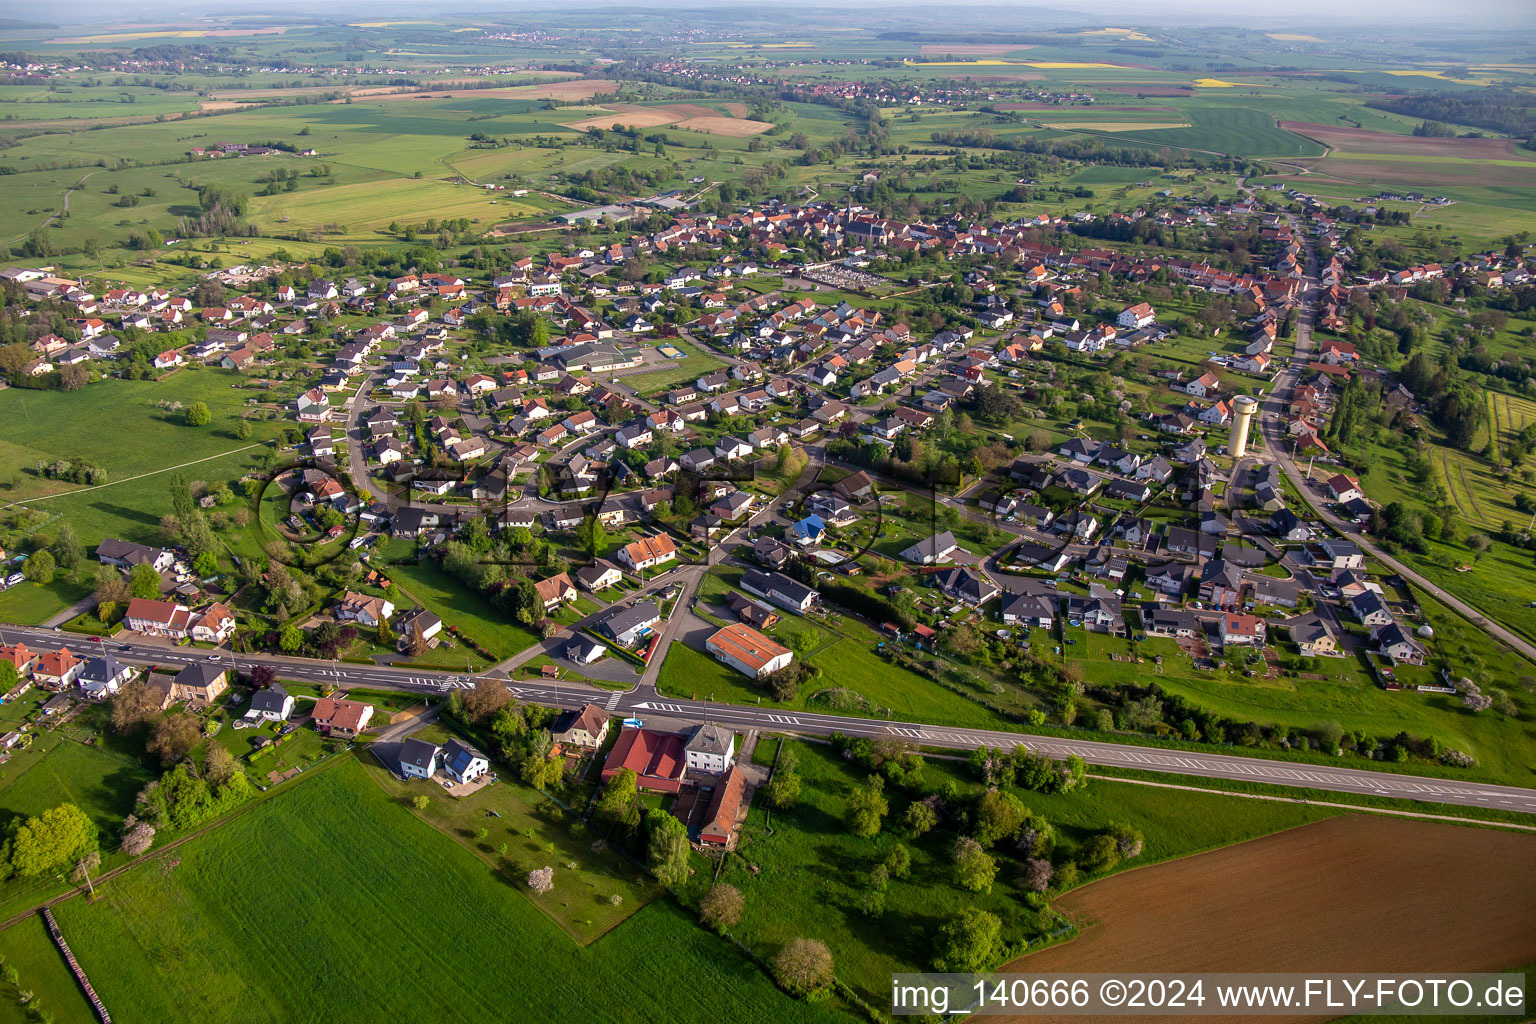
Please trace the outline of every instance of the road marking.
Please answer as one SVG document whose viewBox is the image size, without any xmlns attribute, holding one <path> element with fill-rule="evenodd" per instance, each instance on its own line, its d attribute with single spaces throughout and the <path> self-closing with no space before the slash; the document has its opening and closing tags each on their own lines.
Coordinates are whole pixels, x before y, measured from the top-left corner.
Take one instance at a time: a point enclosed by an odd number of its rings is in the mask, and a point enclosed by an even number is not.
<svg viewBox="0 0 1536 1024">
<path fill-rule="evenodd" d="M 766 715 L 767 721 L 779 724 L 800 725 L 799 719 L 791 716 L 775 715 Z"/>
<path fill-rule="evenodd" d="M 907 728 L 899 728 L 886 725 L 885 730 L 890 733 L 899 736 L 911 738 L 921 739 L 925 736 L 921 729 Z"/>
<path fill-rule="evenodd" d="M 605 703 L 607 710 L 611 711 L 615 709 L 622 696 L 622 691 L 613 691 Z"/>
</svg>

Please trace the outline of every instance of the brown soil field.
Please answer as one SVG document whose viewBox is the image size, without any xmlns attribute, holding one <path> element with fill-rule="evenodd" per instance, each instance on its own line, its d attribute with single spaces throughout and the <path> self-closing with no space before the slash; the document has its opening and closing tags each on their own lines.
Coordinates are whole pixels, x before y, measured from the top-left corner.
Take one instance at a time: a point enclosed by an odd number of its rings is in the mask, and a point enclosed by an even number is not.
<svg viewBox="0 0 1536 1024">
<path fill-rule="evenodd" d="M 1011 82 L 1044 80 L 1048 77 L 1039 71 L 1021 71 L 1016 73 L 1003 75 L 995 74 L 963 74 L 957 73 L 954 77 L 977 82 Z"/>
<path fill-rule="evenodd" d="M 686 103 L 677 103 L 658 108 L 637 107 L 634 109 L 662 109 L 678 115 L 683 118 L 704 118 L 708 117 L 717 118 L 722 116 L 718 111 L 712 108 L 696 104 Z"/>
<path fill-rule="evenodd" d="M 1033 48 L 1033 45 L 1005 44 L 975 44 L 957 43 L 955 44 L 922 44 L 920 51 L 920 56 L 942 56 L 948 54 L 959 56 L 976 56 L 980 57 L 1001 56 L 1015 51 Z"/>
<path fill-rule="evenodd" d="M 749 111 L 747 105 L 739 102 L 729 102 L 722 105 L 732 116 L 740 118 L 747 118 Z"/>
<path fill-rule="evenodd" d="M 1084 928 L 1078 938 L 1013 962 L 1007 969 L 1021 973 L 1084 972 L 1368 972 L 1497 971 L 1536 961 L 1536 836 L 1384 816 L 1346 815 L 1215 851 L 1123 873 L 1074 891 L 1055 902 L 1055 907 Z M 1083 1018 L 1030 1016 L 1030 1024 Z M 1238 1015 L 1201 1020 L 1246 1021 Z"/>
<path fill-rule="evenodd" d="M 729 137 L 746 137 L 766 132 L 774 127 L 773 123 L 711 115 L 690 118 L 679 123 L 676 127 L 693 129 Z"/>
<path fill-rule="evenodd" d="M 567 122 L 562 122 L 563 126 L 580 131 L 591 128 L 610 129 L 615 123 L 630 128 L 647 128 L 673 124 L 681 119 L 681 115 L 664 112 L 658 108 L 640 111 L 618 110 L 611 114 L 595 116 L 582 120 Z"/>
<path fill-rule="evenodd" d="M 1477 160 L 1504 159 L 1531 159 L 1516 152 L 1512 139 L 1461 139 L 1427 138 L 1301 122 L 1279 122 L 1281 128 L 1306 136 L 1342 152 L 1392 155 L 1406 155 L 1433 159 L 1446 157 Z"/>
</svg>

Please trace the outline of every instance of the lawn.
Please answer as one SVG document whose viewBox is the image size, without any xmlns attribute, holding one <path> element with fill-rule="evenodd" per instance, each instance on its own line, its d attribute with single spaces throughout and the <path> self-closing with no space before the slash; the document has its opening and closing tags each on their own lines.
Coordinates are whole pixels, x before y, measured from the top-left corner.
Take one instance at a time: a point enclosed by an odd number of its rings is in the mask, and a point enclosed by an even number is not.
<svg viewBox="0 0 1536 1024">
<path fill-rule="evenodd" d="M 1015 887 L 1017 865 L 1005 842 L 992 851 L 1000 860 L 997 880 L 989 894 L 971 895 L 954 885 L 949 850 L 956 834 L 943 825 L 916 841 L 896 825 L 910 801 L 952 786 L 966 802 L 982 791 L 967 768 L 954 761 L 929 760 L 916 791 L 886 787 L 890 810 L 883 833 L 872 839 L 857 838 L 845 828 L 847 797 L 863 774 L 823 744 L 794 743 L 803 782 L 801 803 L 791 811 L 770 813 L 761 799 L 753 803 L 739 851 L 721 878 L 744 891 L 747 911 L 736 936 L 757 953 L 767 953 L 792 936 L 805 935 L 825 940 L 834 955 L 840 979 L 877 1006 L 886 1004 L 890 973 L 931 969 L 935 931 L 949 915 L 970 904 L 1000 916 L 1009 942 L 1038 936 L 1044 923 Z M 1085 791 L 1053 796 L 1017 791 L 1024 803 L 1057 827 L 1059 851 L 1116 821 L 1143 831 L 1146 849 L 1133 865 L 1182 856 L 1332 816 L 1333 810 L 1301 805 L 1281 805 L 1224 796 L 1093 780 Z M 867 873 L 897 842 L 907 846 L 913 858 L 910 878 L 891 881 L 883 916 L 867 917 L 860 908 Z M 766 741 L 758 752 L 767 758 L 773 749 Z"/>
<path fill-rule="evenodd" d="M 33 747 L 46 750 L 41 758 L 5 783 L 0 792 L 0 817 L 36 815 L 60 803 L 71 802 L 81 807 L 103 832 L 115 833 L 125 815 L 133 809 L 135 796 L 155 776 L 139 759 L 49 734 L 36 740 Z M 17 763 L 14 759 L 6 768 L 10 768 Z"/>
<path fill-rule="evenodd" d="M 514 878 L 525 877 L 528 872 L 544 865 L 579 865 L 562 873 L 565 882 L 555 891 L 541 896 L 528 893 L 529 900 L 581 945 L 589 945 L 648 905 L 660 890 L 644 879 L 637 865 L 612 847 L 594 847 L 593 840 L 572 830 L 575 820 L 550 815 L 551 803 L 539 793 L 504 781 L 488 785 L 469 797 L 456 799 L 446 795 L 435 784 L 418 780 L 403 782 L 367 758 L 368 775 L 390 796 L 403 805 L 419 794 L 427 794 L 431 802 L 419 817 L 459 843 L 495 871 L 507 872 Z M 500 842 L 509 846 L 505 860 L 495 850 Z M 482 827 L 490 834 L 482 841 L 475 834 Z M 622 901 L 616 906 L 609 901 L 615 894 Z"/>
<path fill-rule="evenodd" d="M 77 488 L 42 478 L 34 468 L 36 461 L 81 457 L 107 469 L 107 483 L 139 490 L 146 485 L 124 480 L 251 447 L 276 432 L 276 421 L 251 420 L 252 438 L 241 441 L 234 436 L 241 412 L 257 392 L 238 387 L 243 378 L 231 371 L 187 367 L 160 381 L 98 380 L 81 392 L 9 390 L 0 392 L 0 418 L 6 423 L 5 440 L 0 445 L 0 500 L 14 501 Z M 207 404 L 214 418 L 208 427 L 187 427 L 182 413 L 160 407 L 161 402 L 188 404 L 199 400 Z M 185 472 L 189 479 L 210 479 L 205 470 L 188 464 Z M 151 481 L 170 511 L 165 479 Z M 93 543 L 98 537 L 82 534 L 82 539 Z M 124 500 L 109 488 L 113 501 Z"/>
<path fill-rule="evenodd" d="M 498 659 L 504 659 L 525 649 L 537 641 L 534 634 L 501 614 L 485 599 L 445 573 L 435 564 L 425 561 L 393 563 L 387 567 L 388 574 L 407 599 L 406 608 L 414 600 L 440 617 Z M 455 648 L 461 661 L 467 655 L 473 663 L 483 663 L 483 659 L 461 644 Z"/>
<path fill-rule="evenodd" d="M 511 1002 L 523 1018 L 671 1022 L 700 1019 L 699 995 L 731 1006 L 733 1019 L 745 1021 L 840 1020 L 830 1008 L 798 1003 L 779 993 L 748 960 L 663 900 L 649 905 L 613 933 L 586 948 L 578 947 L 523 896 L 521 881 L 508 878 L 414 815 L 370 780 L 363 765 L 350 761 L 316 776 L 259 808 L 108 885 L 99 903 L 71 900 L 56 910 L 62 928 L 115 1020 L 129 1024 L 195 1019 L 211 1023 L 256 1021 L 432 1019 L 451 1006 L 455 1017 L 499 1019 Z M 640 987 L 636 982 L 655 976 L 657 955 L 664 950 L 669 975 L 689 983 Z M 557 894 L 564 872 L 556 867 Z"/>
</svg>

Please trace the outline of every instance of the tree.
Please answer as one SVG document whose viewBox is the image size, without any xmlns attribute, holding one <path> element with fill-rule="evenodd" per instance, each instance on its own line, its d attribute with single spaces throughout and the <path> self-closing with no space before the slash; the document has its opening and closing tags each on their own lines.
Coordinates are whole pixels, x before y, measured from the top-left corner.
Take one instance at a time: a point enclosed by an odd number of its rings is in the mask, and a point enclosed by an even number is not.
<svg viewBox="0 0 1536 1024">
<path fill-rule="evenodd" d="M 242 419 L 237 425 L 235 432 L 238 440 L 246 440 L 250 438 L 252 431 L 248 421 Z"/>
<path fill-rule="evenodd" d="M 204 579 L 214 576 L 218 573 L 218 565 L 217 556 L 211 551 L 203 551 L 193 561 L 193 570 L 196 575 Z"/>
<path fill-rule="evenodd" d="M 20 681 L 19 673 L 12 661 L 2 661 L 0 665 L 0 694 L 8 693 L 18 685 Z"/>
<path fill-rule="evenodd" d="M 577 535 L 578 542 L 591 558 L 595 558 L 605 549 L 608 541 L 608 535 L 603 523 L 594 515 L 588 515 L 582 522 L 578 528 Z"/>
<path fill-rule="evenodd" d="M 1029 816 L 1028 811 L 1018 797 L 1011 793 L 997 790 L 989 790 L 983 794 L 977 802 L 974 814 L 974 837 L 983 848 L 990 847 L 1000 840 L 1015 834 Z"/>
<path fill-rule="evenodd" d="M 252 667 L 248 674 L 249 685 L 254 689 L 264 689 L 270 687 L 276 680 L 276 669 L 271 665 L 259 664 Z"/>
<path fill-rule="evenodd" d="M 209 425 L 213 416 L 206 403 L 197 400 L 189 405 L 185 414 L 185 418 L 187 425 L 198 427 Z"/>
<path fill-rule="evenodd" d="M 464 698 L 465 713 L 473 724 L 483 725 L 493 719 L 500 710 L 511 702 L 513 698 L 506 685 L 485 677 L 480 677 L 472 690 L 468 691 Z"/>
<path fill-rule="evenodd" d="M 159 574 L 152 565 L 144 564 L 134 565 L 130 572 L 129 579 L 131 596 L 136 598 L 155 599 L 159 597 L 161 581 Z"/>
<path fill-rule="evenodd" d="M 52 551 L 58 566 L 66 570 L 74 570 L 85 558 L 84 549 L 72 527 L 67 523 L 60 528 L 52 546 Z"/>
<path fill-rule="evenodd" d="M 1039 857 L 1033 857 L 1025 860 L 1020 877 L 1020 882 L 1027 890 L 1038 893 L 1045 893 L 1052 880 L 1054 871 L 1050 861 Z"/>
<path fill-rule="evenodd" d="M 154 729 L 154 733 L 147 746 L 149 752 L 157 754 L 167 763 L 174 761 L 191 751 L 201 739 L 202 731 L 195 716 L 185 713 L 177 713 L 157 720 Z"/>
<path fill-rule="evenodd" d="M 1098 833 L 1084 842 L 1078 851 L 1077 861 L 1082 870 L 1089 872 L 1109 870 L 1119 863 L 1120 857 L 1116 838 L 1108 833 Z"/>
<path fill-rule="evenodd" d="M 56 562 L 53 555 L 48 550 L 38 550 L 29 555 L 23 564 L 23 574 L 25 578 L 35 583 L 44 584 L 51 582 L 56 571 Z"/>
<path fill-rule="evenodd" d="M 738 924 L 742 918 L 744 910 L 744 897 L 738 888 L 726 883 L 715 883 L 700 902 L 700 918 L 703 923 L 717 932 L 723 934 Z"/>
<path fill-rule="evenodd" d="M 865 838 L 873 837 L 880 832 L 882 820 L 888 810 L 888 803 L 883 794 L 883 780 L 878 776 L 871 776 L 864 785 L 855 790 L 848 799 L 848 820 L 850 828 L 855 835 Z"/>
<path fill-rule="evenodd" d="M 97 848 L 97 830 L 87 815 L 72 803 L 64 803 L 26 820 L 17 827 L 11 842 L 11 865 L 16 873 L 24 877 L 36 876 L 74 863 Z"/>
<path fill-rule="evenodd" d="M 527 880 L 527 884 L 534 893 L 542 895 L 551 892 L 554 887 L 553 867 L 548 866 L 530 871 Z"/>
<path fill-rule="evenodd" d="M 76 859 L 70 875 L 71 881 L 77 884 L 83 881 L 87 886 L 90 893 L 94 898 L 94 886 L 91 880 L 91 873 L 97 870 L 100 865 L 100 854 L 98 849 L 91 849 Z"/>
<path fill-rule="evenodd" d="M 153 825 L 147 822 L 136 822 L 125 832 L 121 845 L 122 851 L 134 857 L 140 857 L 151 848 L 156 831 Z"/>
<path fill-rule="evenodd" d="M 907 877 L 910 871 L 911 859 L 910 851 L 902 844 L 894 845 L 883 863 L 890 877 L 901 879 Z"/>
<path fill-rule="evenodd" d="M 766 788 L 766 796 L 770 805 L 781 810 L 794 806 L 798 801 L 801 793 L 802 783 L 797 773 L 780 768 L 775 771 Z"/>
<path fill-rule="evenodd" d="M 279 636 L 279 646 L 285 653 L 292 654 L 297 652 L 303 647 L 305 640 L 303 632 L 295 625 L 291 624 L 283 628 Z"/>
<path fill-rule="evenodd" d="M 424 812 L 430 803 L 430 798 L 423 794 L 413 797 L 412 804 L 416 811 L 420 812 Z"/>
<path fill-rule="evenodd" d="M 637 776 L 631 769 L 621 769 L 608 779 L 602 786 L 596 799 L 596 811 L 615 825 L 631 825 L 635 819 L 635 809 L 638 802 Z"/>
<path fill-rule="evenodd" d="M 1109 835 L 1115 840 L 1118 857 L 1125 859 L 1133 859 L 1142 853 L 1144 846 L 1144 838 L 1142 833 L 1134 827 L 1121 823 L 1111 823 L 1105 831 Z"/>
<path fill-rule="evenodd" d="M 686 827 L 673 815 L 658 808 L 650 811 L 646 818 L 648 832 L 647 859 L 653 874 L 663 885 L 676 889 L 685 884 L 690 874 L 689 861 L 690 850 Z"/>
<path fill-rule="evenodd" d="M 908 807 L 904 820 L 904 826 L 913 837 L 919 837 L 932 829 L 937 823 L 937 815 L 933 807 L 921 802 L 915 802 Z"/>
<path fill-rule="evenodd" d="M 114 730 L 118 732 L 127 732 L 138 728 L 153 720 L 162 710 L 160 698 L 143 678 L 136 678 L 123 686 L 111 701 L 111 717 Z"/>
<path fill-rule="evenodd" d="M 994 965 L 1002 953 L 1001 932 L 1001 920 L 994 915 L 973 907 L 967 907 L 956 914 L 941 927 L 937 946 L 938 954 L 935 959 L 935 969 L 944 972 L 966 973 L 981 972 Z"/>
<path fill-rule="evenodd" d="M 784 989 L 794 995 L 806 997 L 820 993 L 829 987 L 834 979 L 834 966 L 831 953 L 823 942 L 814 939 L 796 938 L 787 943 L 774 958 L 773 969 L 775 978 Z"/>
<path fill-rule="evenodd" d="M 210 786 L 217 790 L 221 789 L 234 779 L 239 770 L 235 757 L 229 750 L 216 744 L 210 744 L 204 760 L 203 773 Z"/>
<path fill-rule="evenodd" d="M 975 839 L 962 836 L 955 841 L 954 849 L 956 882 L 965 889 L 975 892 L 990 892 L 997 870 L 996 863 Z"/>
</svg>

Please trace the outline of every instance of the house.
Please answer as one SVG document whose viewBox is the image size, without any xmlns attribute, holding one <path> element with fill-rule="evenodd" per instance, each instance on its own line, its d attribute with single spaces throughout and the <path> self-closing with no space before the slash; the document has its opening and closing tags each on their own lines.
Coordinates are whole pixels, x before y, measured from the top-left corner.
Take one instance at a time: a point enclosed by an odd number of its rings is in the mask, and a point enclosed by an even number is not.
<svg viewBox="0 0 1536 1024">
<path fill-rule="evenodd" d="M 792 652 L 756 630 L 742 623 L 732 623 L 722 628 L 706 639 L 706 650 L 718 660 L 755 679 L 775 672 L 789 665 L 793 657 Z"/>
<path fill-rule="evenodd" d="M 10 663 L 15 667 L 18 679 L 25 680 L 29 671 L 38 656 L 26 647 L 24 643 L 19 641 L 13 645 L 0 646 L 0 662 Z"/>
<path fill-rule="evenodd" d="M 1142 613 L 1143 626 L 1149 635 L 1187 639 L 1197 638 L 1203 635 L 1203 628 L 1200 620 L 1191 612 L 1179 609 L 1150 608 L 1144 606 Z"/>
<path fill-rule="evenodd" d="M 563 712 L 550 726 L 552 740 L 563 747 L 572 746 L 595 750 L 601 747 L 609 728 L 610 720 L 605 711 L 597 705 L 588 703 L 580 709 Z"/>
<path fill-rule="evenodd" d="M 394 615 L 395 606 L 386 598 L 348 591 L 341 602 L 333 609 L 333 614 L 337 622 L 354 622 L 363 627 L 376 628 Z"/>
<path fill-rule="evenodd" d="M 818 596 L 815 590 L 783 574 L 752 569 L 747 569 L 742 575 L 740 583 L 742 589 L 796 614 L 804 615 L 815 603 Z"/>
<path fill-rule="evenodd" d="M 594 593 L 618 584 L 623 579 L 622 572 L 618 567 L 603 559 L 598 559 L 593 564 L 581 567 L 575 571 L 576 581 L 585 589 Z"/>
<path fill-rule="evenodd" d="M 1326 538 L 1306 545 L 1302 548 L 1302 556 L 1307 563 L 1331 569 L 1364 568 L 1364 554 L 1354 542 L 1344 539 Z"/>
<path fill-rule="evenodd" d="M 983 576 L 968 569 L 958 567 L 936 573 L 934 578 L 940 589 L 948 596 L 963 603 L 978 606 L 996 598 L 1000 594 L 1000 589 Z"/>
<path fill-rule="evenodd" d="M 1068 595 L 1064 611 L 1069 621 L 1079 622 L 1086 628 L 1094 631 L 1121 632 L 1123 628 L 1121 600 L 1096 582 L 1090 585 L 1090 594 L 1086 597 L 1079 595 Z"/>
<path fill-rule="evenodd" d="M 804 547 L 820 542 L 826 530 L 826 523 L 820 516 L 813 514 L 801 519 L 792 524 L 786 532 L 786 538 L 791 539 L 798 545 Z"/>
<path fill-rule="evenodd" d="M 689 733 L 684 748 L 687 769 L 717 774 L 724 773 L 734 765 L 735 737 L 732 730 L 712 723 L 706 723 L 694 727 Z"/>
<path fill-rule="evenodd" d="M 135 675 L 135 671 L 130 667 L 118 662 L 110 654 L 88 659 L 76 677 L 76 681 L 86 696 L 95 699 L 100 699 L 113 695 Z"/>
<path fill-rule="evenodd" d="M 760 563 L 772 569 L 782 568 L 787 562 L 793 553 L 789 547 L 776 539 L 765 537 L 760 537 L 753 544 L 753 557 Z"/>
<path fill-rule="evenodd" d="M 1422 665 L 1425 660 L 1425 648 L 1416 641 L 1400 623 L 1393 622 L 1380 630 L 1376 636 L 1377 648 L 1380 653 L 1392 661 L 1394 665 Z"/>
<path fill-rule="evenodd" d="M 211 704 L 229 689 L 228 669 L 214 663 L 201 662 L 188 664 L 177 673 L 172 683 L 170 695 L 171 699 L 207 704 Z"/>
<path fill-rule="evenodd" d="M 332 738 L 352 740 L 367 729 L 374 711 L 374 706 L 361 702 L 343 699 L 321 698 L 314 705 L 311 716 L 318 731 Z"/>
<path fill-rule="evenodd" d="M 43 688 L 55 692 L 73 687 L 85 661 L 76 656 L 66 647 L 53 652 L 43 653 L 32 665 L 32 681 Z"/>
<path fill-rule="evenodd" d="M 947 562 L 959 545 L 951 532 L 946 531 L 915 543 L 899 553 L 901 557 L 910 562 L 926 565 Z"/>
<path fill-rule="evenodd" d="M 1003 597 L 1000 609 L 1000 618 L 1004 624 L 1049 629 L 1053 627 L 1057 605 L 1056 591 L 1037 581 L 1025 579 L 1010 582 L 1010 586 L 1022 586 L 1018 593 L 1006 593 Z"/>
<path fill-rule="evenodd" d="M 1314 612 L 1281 622 L 1288 631 L 1293 642 L 1297 644 L 1300 654 L 1307 657 L 1324 656 L 1335 656 L 1338 652 L 1337 639 L 1328 623 Z"/>
<path fill-rule="evenodd" d="M 440 748 L 429 742 L 408 736 L 402 743 L 400 751 L 400 772 L 402 776 L 410 778 L 429 779 L 436 773 L 439 764 Z"/>
<path fill-rule="evenodd" d="M 440 617 L 422 608 L 416 608 L 404 614 L 397 623 L 398 641 L 402 649 L 408 649 L 415 641 L 428 642 L 442 630 L 443 623 Z"/>
<path fill-rule="evenodd" d="M 535 583 L 535 588 L 546 612 L 550 612 L 563 603 L 575 601 L 577 597 L 576 589 L 567 573 L 560 573 L 552 577 Z"/>
<path fill-rule="evenodd" d="M 1370 590 L 1363 590 L 1349 600 L 1349 606 L 1352 614 L 1362 623 L 1374 631 L 1387 626 L 1393 622 L 1391 611 L 1380 593 Z"/>
<path fill-rule="evenodd" d="M 1264 647 L 1266 632 L 1266 623 L 1264 619 L 1254 615 L 1234 613 L 1222 614 L 1219 620 L 1220 636 L 1223 647 L 1242 646 Z"/>
<path fill-rule="evenodd" d="M 441 757 L 442 770 L 454 781 L 462 785 L 471 784 L 489 772 L 489 761 L 483 754 L 451 737 L 442 748 Z"/>
<path fill-rule="evenodd" d="M 158 572 L 166 572 L 174 562 L 174 554 L 167 550 L 111 538 L 102 540 L 97 548 L 96 555 L 98 561 L 128 569 L 140 564 L 148 564 Z"/>
<path fill-rule="evenodd" d="M 705 823 L 700 827 L 699 838 L 700 845 L 729 847 L 734 839 L 737 820 L 741 813 L 741 806 L 745 796 L 746 780 L 745 775 L 733 766 L 729 769 L 723 782 L 714 788 L 705 816 Z"/>
<path fill-rule="evenodd" d="M 686 767 L 683 738 L 677 734 L 636 728 L 624 730 L 606 760 L 600 777 L 604 781 L 626 769 L 635 774 L 638 788 L 647 791 L 674 794 L 680 790 Z"/>
<path fill-rule="evenodd" d="M 1144 302 L 1135 305 L 1129 306 L 1120 312 L 1116 322 L 1119 327 L 1136 330 L 1149 326 L 1155 322 L 1155 313 L 1153 307 Z"/>
<path fill-rule="evenodd" d="M 675 559 L 677 555 L 677 547 L 669 534 L 662 533 L 647 537 L 643 537 L 621 548 L 618 553 L 618 559 L 634 571 L 639 572 Z"/>
<path fill-rule="evenodd" d="M 834 485 L 835 489 L 845 498 L 850 501 L 874 496 L 874 483 L 871 477 L 865 472 L 861 470 L 855 472 Z"/>
<path fill-rule="evenodd" d="M 257 722 L 286 721 L 293 711 L 294 699 L 281 684 L 275 683 L 269 687 L 259 690 L 252 694 L 250 706 L 243 717 L 247 720 Z"/>
<path fill-rule="evenodd" d="M 631 606 L 612 611 L 596 623 L 597 631 L 606 635 L 622 646 L 629 646 L 650 633 L 652 628 L 661 618 L 659 609 L 655 601 L 644 601 Z"/>
<path fill-rule="evenodd" d="M 1306 541 L 1310 539 L 1312 534 L 1311 529 L 1296 516 L 1293 512 L 1286 508 L 1281 508 L 1272 513 L 1269 520 L 1269 528 L 1272 533 L 1281 538 L 1288 541 Z"/>
<path fill-rule="evenodd" d="M 1205 398 L 1209 397 L 1218 391 L 1220 386 L 1220 380 L 1213 372 L 1207 371 L 1200 376 L 1190 381 L 1185 384 L 1183 390 L 1188 394 L 1198 398 Z"/>
<path fill-rule="evenodd" d="M 124 621 L 127 629 L 147 635 L 180 639 L 186 637 L 191 629 L 192 613 L 188 608 L 175 602 L 133 598 L 129 602 Z"/>
<path fill-rule="evenodd" d="M 565 648 L 565 656 L 570 660 L 581 665 L 588 665 L 602 658 L 609 651 L 606 646 L 587 636 L 578 633 Z"/>
<path fill-rule="evenodd" d="M 1328 478 L 1325 485 L 1335 502 L 1345 503 L 1364 497 L 1358 479 L 1341 473 Z"/>
</svg>

